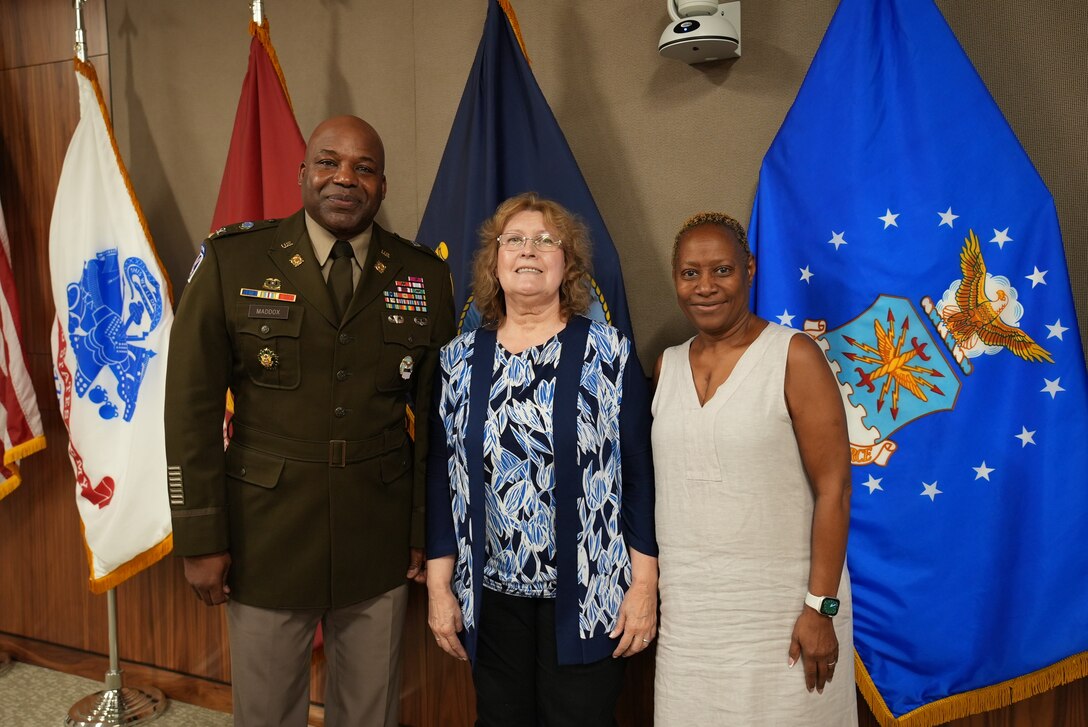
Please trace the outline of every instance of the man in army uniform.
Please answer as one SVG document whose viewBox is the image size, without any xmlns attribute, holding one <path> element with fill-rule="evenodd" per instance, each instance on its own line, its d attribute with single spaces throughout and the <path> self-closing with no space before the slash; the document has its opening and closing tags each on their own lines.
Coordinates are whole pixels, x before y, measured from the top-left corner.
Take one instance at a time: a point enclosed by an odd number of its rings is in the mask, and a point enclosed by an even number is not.
<svg viewBox="0 0 1088 727">
<path fill-rule="evenodd" d="M 227 602 L 236 726 L 306 725 L 308 712 L 310 648 L 317 622 L 323 623 L 328 670 L 325 713 L 327 725 L 396 725 L 399 702 L 400 642 L 409 580 L 421 577 L 427 417 L 438 350 L 454 333 L 451 281 L 447 265 L 429 250 L 391 234 L 372 222 L 386 194 L 383 142 L 371 126 L 357 117 L 335 117 L 320 124 L 311 135 L 299 174 L 304 209 L 281 221 L 246 222 L 219 231 L 204 242 L 174 319 L 167 379 L 166 432 L 174 549 L 197 596 L 210 606 Z M 223 404 L 229 387 L 235 402 L 230 445 L 223 452 Z"/>
</svg>

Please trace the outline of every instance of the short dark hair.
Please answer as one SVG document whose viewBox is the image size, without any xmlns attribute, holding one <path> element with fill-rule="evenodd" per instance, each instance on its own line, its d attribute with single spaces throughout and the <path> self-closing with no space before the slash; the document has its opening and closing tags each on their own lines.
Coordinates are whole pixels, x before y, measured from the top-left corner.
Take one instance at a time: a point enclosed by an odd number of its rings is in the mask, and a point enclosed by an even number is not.
<svg viewBox="0 0 1088 727">
<path fill-rule="evenodd" d="M 679 246 L 682 236 L 694 228 L 704 225 L 716 225 L 733 233 L 745 255 L 745 262 L 752 256 L 745 229 L 739 221 L 729 215 L 718 212 L 700 212 L 690 217 L 682 226 L 675 237 L 672 253 L 672 266 L 674 270 L 678 262 Z"/>
</svg>

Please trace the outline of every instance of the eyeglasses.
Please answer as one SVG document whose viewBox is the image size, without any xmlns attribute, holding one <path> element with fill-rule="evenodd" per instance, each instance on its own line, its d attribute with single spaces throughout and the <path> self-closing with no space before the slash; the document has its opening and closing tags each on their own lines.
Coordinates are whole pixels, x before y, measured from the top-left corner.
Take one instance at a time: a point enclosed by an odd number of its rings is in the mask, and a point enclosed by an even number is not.
<svg viewBox="0 0 1088 727">
<path fill-rule="evenodd" d="M 543 233 L 534 237 L 527 237 L 521 234 L 515 233 L 504 233 L 496 238 L 499 245 L 511 250 L 520 250 L 524 248 L 527 243 L 531 242 L 536 249 L 544 252 L 557 250 L 561 245 L 563 241 L 555 239 L 548 233 Z"/>
</svg>

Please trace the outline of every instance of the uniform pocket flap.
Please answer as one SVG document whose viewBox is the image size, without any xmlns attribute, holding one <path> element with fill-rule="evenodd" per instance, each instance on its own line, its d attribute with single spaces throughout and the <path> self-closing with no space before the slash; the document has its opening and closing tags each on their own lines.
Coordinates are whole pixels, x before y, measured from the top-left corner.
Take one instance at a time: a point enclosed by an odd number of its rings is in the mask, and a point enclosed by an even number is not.
<svg viewBox="0 0 1088 727">
<path fill-rule="evenodd" d="M 226 472 L 228 476 L 265 488 L 274 488 L 277 484 L 285 463 L 285 458 L 241 446 L 232 442 L 225 455 Z"/>
</svg>

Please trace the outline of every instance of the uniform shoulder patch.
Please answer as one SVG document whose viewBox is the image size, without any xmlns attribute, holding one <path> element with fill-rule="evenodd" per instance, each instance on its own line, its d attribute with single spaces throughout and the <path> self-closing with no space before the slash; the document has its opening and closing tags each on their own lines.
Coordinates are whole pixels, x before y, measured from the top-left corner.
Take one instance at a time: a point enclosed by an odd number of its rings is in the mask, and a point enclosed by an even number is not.
<svg viewBox="0 0 1088 727">
<path fill-rule="evenodd" d="M 264 229 L 278 225 L 280 221 L 279 219 L 266 219 L 268 220 L 246 221 L 218 228 L 209 235 L 207 239 L 212 240 L 230 236 L 254 231 Z"/>
</svg>

